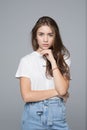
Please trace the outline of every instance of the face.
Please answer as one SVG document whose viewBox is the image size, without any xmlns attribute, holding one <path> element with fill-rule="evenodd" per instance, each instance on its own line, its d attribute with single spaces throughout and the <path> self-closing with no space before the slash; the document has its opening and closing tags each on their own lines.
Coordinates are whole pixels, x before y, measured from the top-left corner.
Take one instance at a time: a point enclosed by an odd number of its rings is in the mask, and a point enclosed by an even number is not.
<svg viewBox="0 0 87 130">
<path fill-rule="evenodd" d="M 38 50 L 41 50 L 48 49 L 53 45 L 54 41 L 55 35 L 51 28 L 52 27 L 50 27 L 46 25 L 43 25 L 39 28 L 38 28 L 36 36 L 37 42 L 39 46 Z"/>
</svg>

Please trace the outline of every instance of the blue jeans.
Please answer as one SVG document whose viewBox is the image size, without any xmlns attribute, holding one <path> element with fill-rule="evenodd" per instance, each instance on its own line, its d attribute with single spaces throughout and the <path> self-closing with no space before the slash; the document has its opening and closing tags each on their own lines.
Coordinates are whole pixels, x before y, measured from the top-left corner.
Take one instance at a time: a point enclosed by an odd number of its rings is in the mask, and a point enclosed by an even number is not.
<svg viewBox="0 0 87 130">
<path fill-rule="evenodd" d="M 65 104 L 63 100 L 64 99 L 58 98 L 52 98 L 54 99 L 49 99 L 38 102 L 26 103 L 24 107 L 24 110 L 22 118 L 22 130 L 69 130 L 68 125 L 66 119 L 66 109 Z"/>
</svg>

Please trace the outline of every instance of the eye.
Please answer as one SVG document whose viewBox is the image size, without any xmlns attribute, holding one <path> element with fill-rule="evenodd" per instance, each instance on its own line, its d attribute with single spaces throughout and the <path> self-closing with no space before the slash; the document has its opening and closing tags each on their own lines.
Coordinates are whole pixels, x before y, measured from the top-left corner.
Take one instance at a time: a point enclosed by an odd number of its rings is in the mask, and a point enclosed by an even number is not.
<svg viewBox="0 0 87 130">
<path fill-rule="evenodd" d="M 47 34 L 51 37 L 53 37 L 55 35 L 52 33 Z"/>
<path fill-rule="evenodd" d="M 43 33 L 39 33 L 39 36 L 43 36 L 45 34 Z"/>
</svg>

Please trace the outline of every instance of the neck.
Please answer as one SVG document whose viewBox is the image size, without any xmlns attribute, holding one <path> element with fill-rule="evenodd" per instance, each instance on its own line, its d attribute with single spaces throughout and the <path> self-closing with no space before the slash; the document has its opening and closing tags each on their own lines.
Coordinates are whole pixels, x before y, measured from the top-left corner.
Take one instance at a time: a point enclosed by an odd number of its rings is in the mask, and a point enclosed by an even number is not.
<svg viewBox="0 0 87 130">
<path fill-rule="evenodd" d="M 36 50 L 39 54 L 43 49 L 39 48 Z"/>
</svg>

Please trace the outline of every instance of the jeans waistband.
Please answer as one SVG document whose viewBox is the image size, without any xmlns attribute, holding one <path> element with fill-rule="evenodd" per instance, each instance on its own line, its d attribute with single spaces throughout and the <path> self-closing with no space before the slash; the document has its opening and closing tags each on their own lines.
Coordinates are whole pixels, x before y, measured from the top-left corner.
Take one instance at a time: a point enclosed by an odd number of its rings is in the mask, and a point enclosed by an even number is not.
<svg viewBox="0 0 87 130">
<path fill-rule="evenodd" d="M 30 104 L 34 105 L 35 104 L 46 104 L 55 103 L 59 103 L 60 104 L 62 100 L 63 102 L 63 99 L 56 96 L 57 97 L 54 97 L 40 101 L 36 102 L 30 102 L 25 104 Z"/>
<path fill-rule="evenodd" d="M 57 95 L 56 97 L 52 97 L 47 100 L 59 99 L 60 99 Z"/>
<path fill-rule="evenodd" d="M 53 104 L 58 103 L 59 104 L 64 100 L 62 98 L 56 97 L 52 97 L 54 98 L 50 98 L 45 100 L 43 100 L 38 103 L 45 104 Z"/>
</svg>

